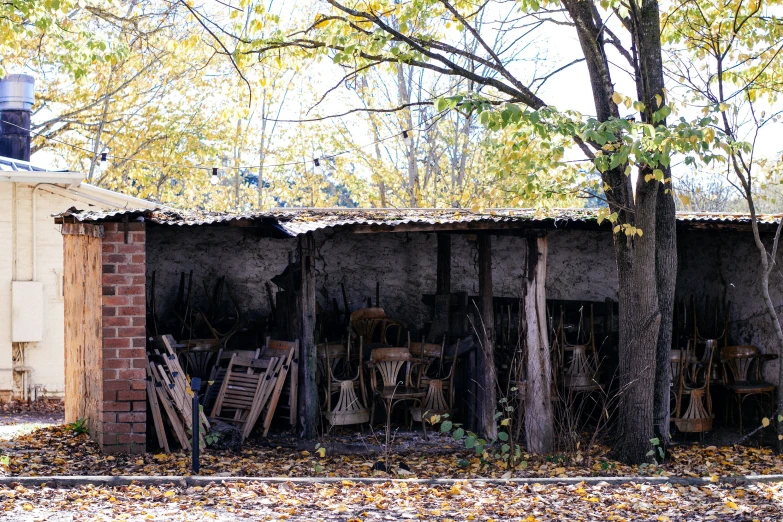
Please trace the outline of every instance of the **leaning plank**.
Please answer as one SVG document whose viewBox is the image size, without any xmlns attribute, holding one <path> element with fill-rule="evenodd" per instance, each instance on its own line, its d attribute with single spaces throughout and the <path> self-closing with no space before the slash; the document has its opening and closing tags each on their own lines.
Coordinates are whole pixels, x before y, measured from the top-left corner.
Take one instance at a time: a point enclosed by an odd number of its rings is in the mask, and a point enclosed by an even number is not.
<svg viewBox="0 0 783 522">
<path fill-rule="evenodd" d="M 167 419 L 182 448 L 190 450 L 191 446 L 180 419 L 176 410 L 171 400 L 169 391 L 163 391 L 166 386 L 158 374 L 158 371 L 153 362 L 149 362 L 148 368 L 153 376 L 153 385 L 157 392 L 160 404 L 166 413 Z"/>
<path fill-rule="evenodd" d="M 247 438 L 251 432 L 272 393 L 276 382 L 275 378 L 275 374 L 279 372 L 284 360 L 272 356 L 268 361 L 259 361 L 267 363 L 266 371 L 261 378 L 257 392 L 253 400 L 253 403 L 248 415 L 247 421 L 243 430 L 243 439 Z"/>
<path fill-rule="evenodd" d="M 293 346 L 289 351 L 288 355 L 281 367 L 277 376 L 276 384 L 267 408 L 267 413 L 264 422 L 264 431 L 263 435 L 266 436 L 270 428 L 273 417 L 285 382 L 290 370 L 292 378 L 296 369 L 292 365 L 292 360 L 294 356 L 295 349 Z M 294 398 L 290 400 L 294 405 L 296 402 L 295 390 L 292 385 L 289 396 Z"/>
<path fill-rule="evenodd" d="M 150 407 L 159 447 L 163 448 L 166 454 L 170 454 L 171 453 L 166 435 L 157 395 L 155 389 L 154 381 L 149 367 L 147 367 L 147 374 L 146 389 Z"/>
<path fill-rule="evenodd" d="M 193 393 L 182 369 L 178 358 L 174 349 L 175 341 L 171 335 L 162 335 L 162 341 L 169 355 L 166 358 L 166 363 L 177 385 L 183 392 L 188 399 L 192 399 Z M 206 433 L 210 427 L 208 420 L 204 412 L 200 410 L 199 416 L 202 427 L 201 433 Z"/>
</svg>

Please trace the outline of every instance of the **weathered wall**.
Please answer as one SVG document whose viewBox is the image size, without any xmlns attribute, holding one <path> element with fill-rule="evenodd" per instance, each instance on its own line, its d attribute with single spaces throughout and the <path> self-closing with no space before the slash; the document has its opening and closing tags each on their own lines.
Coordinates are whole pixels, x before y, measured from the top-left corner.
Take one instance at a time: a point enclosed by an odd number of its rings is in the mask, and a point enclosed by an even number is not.
<svg viewBox="0 0 783 522">
<path fill-rule="evenodd" d="M 751 232 L 728 232 L 689 231 L 678 233 L 678 244 L 679 266 L 677 285 L 678 297 L 684 298 L 696 297 L 697 301 L 707 296 L 711 298 L 724 297 L 730 303 L 729 322 L 729 343 L 734 344 L 748 344 L 756 346 L 766 353 L 776 353 L 773 325 L 767 314 L 761 295 L 759 253 L 754 244 Z M 770 292 L 779 314 L 783 314 L 783 272 L 774 269 L 770 277 Z M 777 383 L 777 361 L 765 363 L 765 379 Z M 777 264 L 783 263 L 783 254 L 778 253 Z"/>
<path fill-rule="evenodd" d="M 10 325 L 11 309 L 11 282 L 15 279 L 21 281 L 33 280 L 33 226 L 35 230 L 37 280 L 43 283 L 44 297 L 43 338 L 41 342 L 25 344 L 25 363 L 30 369 L 28 386 L 32 395 L 36 387 L 40 393 L 60 395 L 64 392 L 64 310 L 62 278 L 63 274 L 63 239 L 51 216 L 74 206 L 84 209 L 95 208 L 111 208 L 110 204 L 101 204 L 70 190 L 68 196 L 52 193 L 46 184 L 38 185 L 37 195 L 33 197 L 34 185 L 21 183 L 0 182 L 0 396 L 8 396 L 12 387 L 12 349 Z M 128 203 L 103 192 L 100 196 L 110 203 L 116 203 L 115 209 Z M 34 224 L 32 211 L 34 198 L 36 207 L 36 216 Z"/>
<path fill-rule="evenodd" d="M 432 233 L 346 234 L 323 231 L 316 234 L 317 261 L 317 300 L 326 306 L 326 295 L 342 304 L 340 284 L 344 283 L 351 310 L 365 307 L 368 298 L 375 300 L 376 282 L 380 282 L 380 305 L 392 316 L 419 327 L 428 319 L 428 311 L 421 301 L 422 294 L 435 292 L 437 241 Z M 148 276 L 155 270 L 158 314 L 170 313 L 175 297 L 181 271 L 194 271 L 194 282 L 198 283 L 196 304 L 203 304 L 205 295 L 200 282 L 205 279 L 212 282 L 220 275 L 226 276 L 242 310 L 253 315 L 270 313 L 264 283 L 285 269 L 289 252 L 296 252 L 297 241 L 263 238 L 251 228 L 207 227 L 149 227 L 147 240 Z M 604 232 L 556 230 L 550 233 L 547 293 L 553 299 L 603 300 L 607 297 L 616 299 L 617 283 L 611 236 Z M 492 241 L 494 294 L 498 296 L 520 296 L 526 256 L 526 239 L 509 236 L 494 236 Z M 452 239 L 452 290 L 478 294 L 478 283 L 476 242 L 466 235 L 454 235 Z"/>
</svg>

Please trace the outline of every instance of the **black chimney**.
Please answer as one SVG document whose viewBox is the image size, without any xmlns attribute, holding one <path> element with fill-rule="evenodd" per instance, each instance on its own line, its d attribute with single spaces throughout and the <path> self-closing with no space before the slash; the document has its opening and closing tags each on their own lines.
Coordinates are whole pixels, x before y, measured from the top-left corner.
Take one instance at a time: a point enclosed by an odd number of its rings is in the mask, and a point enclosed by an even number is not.
<svg viewBox="0 0 783 522">
<path fill-rule="evenodd" d="M 26 161 L 30 160 L 31 137 L 30 130 L 31 109 L 34 99 L 34 78 L 28 75 L 20 74 L 9 74 L 0 80 L 0 156 Z"/>
</svg>

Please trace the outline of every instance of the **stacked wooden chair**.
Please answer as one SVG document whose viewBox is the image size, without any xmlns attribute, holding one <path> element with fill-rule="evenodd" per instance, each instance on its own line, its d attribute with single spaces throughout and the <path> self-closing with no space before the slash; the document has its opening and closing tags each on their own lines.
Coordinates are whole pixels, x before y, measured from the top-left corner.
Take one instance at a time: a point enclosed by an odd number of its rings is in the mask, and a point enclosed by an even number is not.
<svg viewBox="0 0 783 522">
<path fill-rule="evenodd" d="M 211 415 L 213 418 L 236 425 L 241 428 L 243 440 L 248 437 L 259 418 L 263 415 L 263 435 L 268 433 L 274 415 L 279 405 L 281 410 L 285 410 L 291 427 L 295 425 L 298 382 L 298 358 L 299 342 L 276 341 L 267 338 L 264 348 L 252 358 L 235 353 L 231 354 Z"/>
<path fill-rule="evenodd" d="M 765 361 L 777 359 L 777 354 L 762 354 L 755 346 L 726 346 L 721 351 L 720 358 L 722 365 L 722 382 L 736 402 L 738 411 L 740 435 L 743 433 L 743 404 L 746 399 L 751 397 L 764 399 L 768 403 L 769 411 L 774 410 L 774 393 L 776 388 L 774 384 L 764 381 L 762 377 L 762 366 Z"/>
<path fill-rule="evenodd" d="M 456 357 L 444 357 L 446 339 L 445 335 L 441 344 L 418 342 L 409 343 L 409 349 L 412 356 L 420 361 L 416 379 L 418 387 L 426 391 L 423 403 L 420 407 L 414 407 L 410 408 L 411 417 L 413 422 L 430 422 L 433 416 L 440 417 L 447 414 L 454 415 L 454 378 L 456 362 Z"/>
<path fill-rule="evenodd" d="M 364 383 L 362 337 L 359 337 L 358 350 L 354 350 L 358 356 L 358 364 L 354 365 L 351 347 L 351 340 L 349 336 L 348 345 L 326 343 L 317 347 L 318 358 L 323 360 L 323 386 L 325 397 L 323 407 L 323 416 L 331 426 L 361 424 L 369 422 L 370 413 L 365 404 L 366 394 Z"/>
<path fill-rule="evenodd" d="M 704 354 L 699 358 L 689 343 L 689 348 L 679 359 L 678 384 L 676 406 L 672 420 L 679 431 L 685 433 L 703 433 L 712 430 L 714 417 L 710 390 L 712 378 L 712 362 L 717 348 L 715 340 L 709 340 L 705 343 Z M 688 405 L 684 412 L 684 399 L 688 399 Z"/>
</svg>

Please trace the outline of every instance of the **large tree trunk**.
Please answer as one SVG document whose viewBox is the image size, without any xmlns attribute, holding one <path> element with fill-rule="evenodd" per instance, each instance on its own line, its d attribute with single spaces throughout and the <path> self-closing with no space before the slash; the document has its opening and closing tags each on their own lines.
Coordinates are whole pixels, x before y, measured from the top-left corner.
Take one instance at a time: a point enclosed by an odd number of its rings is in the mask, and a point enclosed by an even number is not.
<svg viewBox="0 0 783 522">
<path fill-rule="evenodd" d="M 527 276 L 525 283 L 524 311 L 525 317 L 526 364 L 525 427 L 527 450 L 535 454 L 547 454 L 553 451 L 553 410 L 551 398 L 551 363 L 547 322 L 545 285 L 547 261 L 547 237 L 528 239 L 528 253 Z"/>
</svg>

